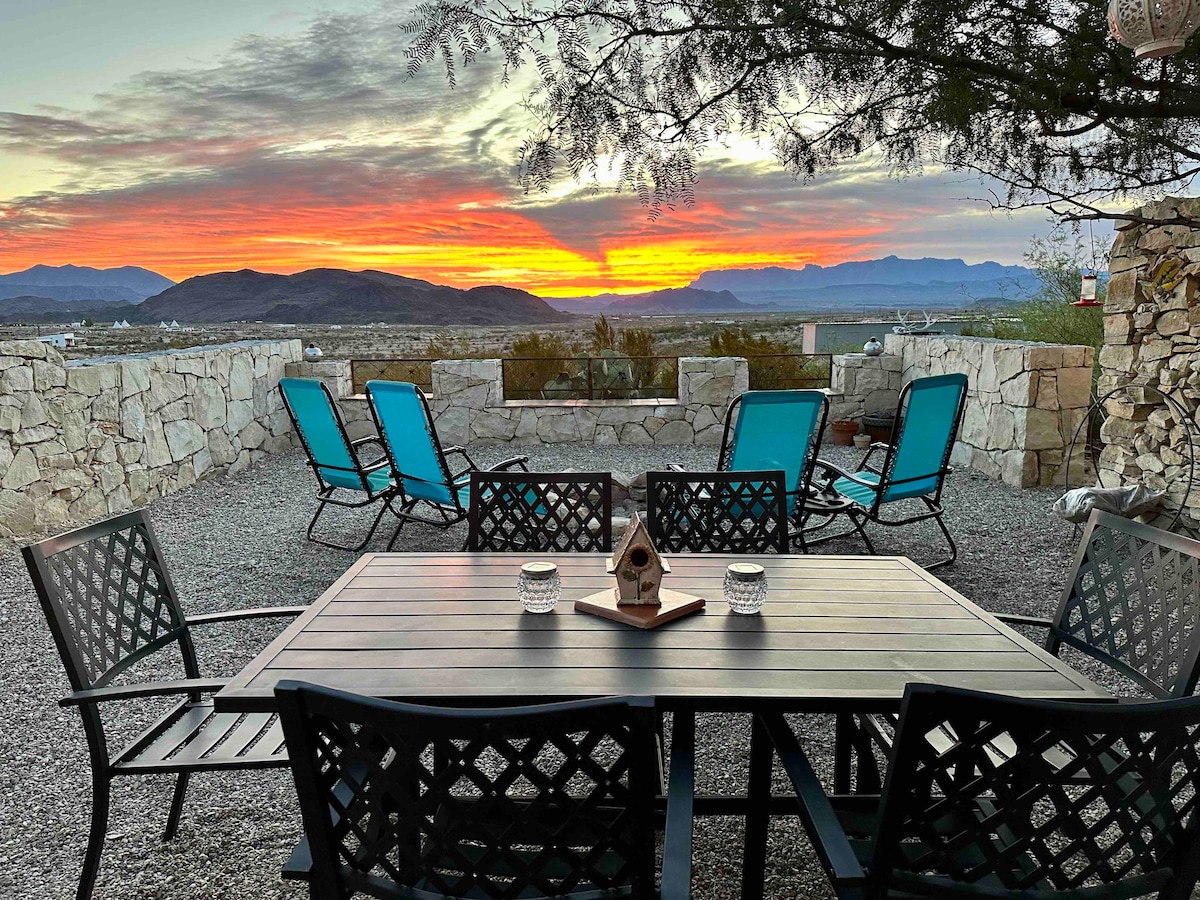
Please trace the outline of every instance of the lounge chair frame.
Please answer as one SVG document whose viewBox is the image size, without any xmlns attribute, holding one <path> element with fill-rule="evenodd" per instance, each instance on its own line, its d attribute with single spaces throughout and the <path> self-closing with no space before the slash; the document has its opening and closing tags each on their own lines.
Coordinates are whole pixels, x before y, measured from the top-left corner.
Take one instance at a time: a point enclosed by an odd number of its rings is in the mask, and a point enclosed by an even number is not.
<svg viewBox="0 0 1200 900">
<path fill-rule="evenodd" d="M 957 556 L 957 547 L 942 517 L 941 497 L 946 475 L 951 472 L 950 459 L 965 410 L 967 395 L 967 377 L 957 373 L 910 381 L 902 390 L 898 401 L 894 437 L 890 444 L 879 442 L 873 443 L 857 469 L 853 473 L 825 460 L 818 460 L 817 467 L 823 471 L 823 482 L 814 491 L 817 498 L 824 498 L 830 505 L 827 509 L 834 514 L 829 520 L 805 530 L 806 542 L 809 546 L 857 534 L 873 556 L 877 552 L 865 529 L 867 523 L 890 527 L 898 527 L 933 519 L 949 546 L 949 557 L 921 565 L 929 571 L 953 563 Z M 939 467 L 934 471 L 902 479 L 893 479 L 893 473 L 901 440 L 908 421 L 907 405 L 916 384 L 920 382 L 928 383 L 934 379 L 961 382 L 961 391 L 954 414 L 953 421 Z M 881 511 L 891 501 L 884 498 L 891 488 L 913 482 L 925 481 L 936 477 L 936 484 L 931 491 L 908 499 L 918 499 L 927 507 L 926 511 L 896 519 L 885 518 Z M 872 490 L 874 497 L 870 504 L 865 505 L 846 497 L 833 486 L 836 481 L 843 478 Z M 836 534 L 817 534 L 835 520 L 838 514 L 844 514 L 851 520 L 852 528 Z M 872 466 L 872 456 L 878 452 L 884 453 L 882 465 Z M 879 476 L 878 484 L 860 476 L 864 471 Z"/>
<path fill-rule="evenodd" d="M 377 435 L 370 435 L 352 441 L 348 436 L 340 408 L 328 386 L 322 381 L 315 379 L 283 379 L 280 389 L 286 411 L 306 453 L 308 465 L 318 480 L 318 505 L 306 531 L 307 539 L 324 547 L 358 553 L 365 548 L 374 535 L 386 510 L 399 517 L 400 511 L 393 504 L 400 491 L 393 477 L 387 488 L 379 491 L 370 481 L 368 476 L 391 467 L 385 454 L 365 464 L 359 462 L 359 454 L 363 448 L 376 444 L 382 455 L 383 443 Z M 354 465 L 349 467 L 318 462 L 313 448 L 288 397 L 284 384 L 289 381 L 316 381 L 328 404 L 340 439 Z M 360 509 L 379 502 L 380 507 L 364 539 L 356 545 L 348 546 L 317 537 L 315 533 L 317 522 L 329 506 L 351 509 Z M 330 484 L 321 470 L 345 473 L 357 481 L 359 486 L 352 488 Z M 346 500 L 338 491 L 361 491 L 366 497 L 361 500 Z"/>
<path fill-rule="evenodd" d="M 463 446 L 443 447 L 437 432 L 425 393 L 419 386 L 405 383 L 413 389 L 423 415 L 423 430 L 433 450 L 441 476 L 441 486 L 445 487 L 449 498 L 446 503 L 416 497 L 404 485 L 424 480 L 406 471 L 401 455 L 390 439 L 388 431 L 379 412 L 375 385 L 392 384 L 388 382 L 368 381 L 365 386 L 372 416 L 387 459 L 396 473 L 400 495 L 400 509 L 394 510 L 399 522 L 386 547 L 391 551 L 405 524 L 410 521 L 445 529 L 466 519 L 470 507 L 462 503 L 459 492 L 465 486 L 464 478 L 477 471 L 488 472 L 506 471 L 516 468 L 527 472 L 528 456 L 512 457 L 486 469 L 480 467 Z M 451 469 L 448 458 L 456 455 L 462 457 L 466 465 L 456 472 Z M 432 510 L 431 515 L 415 512 L 420 506 Z"/>
</svg>

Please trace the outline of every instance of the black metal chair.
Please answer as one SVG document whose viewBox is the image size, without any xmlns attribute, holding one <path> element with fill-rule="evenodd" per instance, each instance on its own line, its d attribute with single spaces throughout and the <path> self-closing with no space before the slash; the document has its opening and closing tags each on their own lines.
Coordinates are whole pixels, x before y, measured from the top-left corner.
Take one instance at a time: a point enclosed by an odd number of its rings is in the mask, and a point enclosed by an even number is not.
<svg viewBox="0 0 1200 900">
<path fill-rule="evenodd" d="M 467 551 L 609 552 L 612 548 L 612 473 L 572 473 L 558 474 L 511 472 L 472 472 L 470 483 L 468 522 L 469 529 L 465 547 Z"/>
<path fill-rule="evenodd" d="M 788 549 L 787 494 L 782 470 L 765 471 L 686 472 L 672 471 L 647 473 L 647 527 L 657 549 L 667 552 L 786 553 Z"/>
<path fill-rule="evenodd" d="M 381 439 L 373 435 L 352 441 L 347 434 L 340 410 L 329 388 L 320 379 L 286 378 L 280 380 L 280 388 L 288 414 L 306 452 L 309 465 L 318 481 L 318 506 L 306 532 L 309 540 L 327 547 L 355 552 L 361 551 L 371 539 L 388 509 L 399 517 L 402 513 L 392 505 L 401 490 L 392 466 L 384 454 Z M 350 509 L 362 508 L 379 502 L 379 510 L 365 538 L 357 546 L 346 546 L 313 536 L 317 521 L 329 505 Z M 358 455 L 366 445 L 378 446 L 379 457 L 365 464 Z"/>
<path fill-rule="evenodd" d="M 652 701 L 640 698 L 612 698 L 508 709 L 444 709 L 389 702 L 285 680 L 276 689 L 311 858 L 310 888 L 313 898 L 342 898 L 360 892 L 381 898 L 479 897 L 484 898 L 655 896 L 656 723 Z M 672 760 L 672 791 L 668 804 L 661 896 L 685 899 L 690 877 L 692 748 L 683 742 Z"/>
<path fill-rule="evenodd" d="M 1123 677 L 1149 698 L 1168 699 L 1192 695 L 1200 676 L 1200 542 L 1105 512 L 1095 511 L 1089 519 L 1076 554 L 1074 568 L 1053 619 L 997 614 L 995 618 L 1012 625 L 1046 629 L 1045 650 L 1057 657 L 1065 647 L 1078 651 Z M 845 715 L 839 718 L 839 757 L 835 790 L 848 791 L 850 758 L 857 751 L 859 777 L 867 791 L 877 789 L 878 777 L 866 738 L 887 750 L 897 717 L 871 714 L 855 721 Z M 1000 744 L 992 749 L 1001 756 L 1009 749 Z"/>
<path fill-rule="evenodd" d="M 146 512 L 136 511 L 23 548 L 24 557 L 73 691 L 59 704 L 79 707 L 93 768 L 92 821 L 77 897 L 84 900 L 92 893 L 107 828 L 111 779 L 123 775 L 176 774 L 176 785 L 163 838 L 169 841 L 177 831 L 190 773 L 197 772 L 286 766 L 281 726 L 272 714 L 215 714 L 212 701 L 201 696 L 221 690 L 226 681 L 201 678 L 191 635 L 193 625 L 300 614 L 306 607 L 262 608 L 186 617 L 181 608 Z M 100 705 L 111 701 L 181 698 L 124 748 L 110 757 Z M 134 664 L 174 644 L 183 657 L 184 679 L 116 685 L 112 682 Z"/>
<path fill-rule="evenodd" d="M 1127 705 L 1011 699 L 981 692 L 914 684 L 907 687 L 883 795 L 827 796 L 782 714 L 764 714 L 756 719 L 754 739 L 769 745 L 751 776 L 752 820 L 747 824 L 746 872 L 760 871 L 764 863 L 772 747 L 797 794 L 797 811 L 839 898 L 988 897 L 997 900 L 1082 900 L 1156 895 L 1163 900 L 1187 900 L 1200 872 L 1200 697 Z M 998 759 L 992 749 L 1002 741 L 1013 749 Z M 937 732 L 948 742 L 936 747 L 927 735 Z"/>
</svg>

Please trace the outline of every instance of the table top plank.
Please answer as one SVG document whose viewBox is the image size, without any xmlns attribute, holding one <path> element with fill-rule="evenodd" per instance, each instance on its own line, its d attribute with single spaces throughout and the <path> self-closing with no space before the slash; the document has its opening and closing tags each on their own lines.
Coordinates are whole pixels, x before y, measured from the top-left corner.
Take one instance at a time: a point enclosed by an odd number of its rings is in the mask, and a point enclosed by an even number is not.
<svg viewBox="0 0 1200 900">
<path fill-rule="evenodd" d="M 609 694 L 647 694 L 669 707 L 678 704 L 701 708 L 752 708 L 763 702 L 794 709 L 830 709 L 858 703 L 865 708 L 895 708 L 907 682 L 942 683 L 1032 697 L 1101 699 L 1106 693 L 904 557 L 753 556 L 766 568 L 770 594 L 760 616 L 733 615 L 720 597 L 726 565 L 747 556 L 672 554 L 666 586 L 707 597 L 707 610 L 648 632 L 573 611 L 570 601 L 614 584 L 601 554 L 542 555 L 559 563 L 564 599 L 551 615 L 524 614 L 516 598 L 516 575 L 527 554 L 366 554 L 215 697 L 219 710 L 271 710 L 274 685 L 285 677 L 415 702 L 520 703 Z"/>
</svg>

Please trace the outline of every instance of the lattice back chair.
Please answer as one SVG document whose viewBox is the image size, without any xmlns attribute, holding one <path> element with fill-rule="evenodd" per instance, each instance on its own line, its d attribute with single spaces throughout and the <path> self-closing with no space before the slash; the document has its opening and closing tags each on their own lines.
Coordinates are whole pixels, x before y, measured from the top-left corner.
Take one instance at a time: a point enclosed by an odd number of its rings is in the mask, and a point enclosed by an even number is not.
<svg viewBox="0 0 1200 900">
<path fill-rule="evenodd" d="M 826 393 L 814 390 L 746 391 L 732 402 L 726 414 L 718 465 L 719 471 L 744 471 L 783 470 L 789 516 L 799 525 L 805 514 L 805 500 L 809 493 L 821 435 L 825 427 L 829 404 Z"/>
<path fill-rule="evenodd" d="M 905 896 L 984 896 L 992 898 L 1120 898 L 1149 895 L 1179 900 L 1189 897 L 1200 869 L 1200 747 L 1200 698 L 1132 704 L 1074 703 L 1006 698 L 986 693 L 924 685 L 909 685 L 882 796 L 872 811 L 869 798 L 827 798 L 781 715 L 764 716 L 765 726 L 800 797 L 805 823 L 840 895 L 879 897 L 902 891 Z M 992 749 L 1002 742 L 1013 749 L 1000 759 Z M 947 742 L 938 746 L 927 737 L 937 731 Z"/>
<path fill-rule="evenodd" d="M 306 530 L 308 539 L 323 546 L 356 552 L 364 548 L 376 531 L 385 511 L 389 509 L 398 489 L 392 466 L 379 448 L 378 458 L 368 463 L 360 462 L 358 454 L 363 447 L 381 444 L 377 436 L 369 436 L 353 441 L 349 438 L 338 406 L 327 385 L 319 379 L 282 378 L 280 388 L 288 414 L 306 452 L 309 466 L 318 480 L 318 507 Z M 315 526 L 328 505 L 354 509 L 380 503 L 379 510 L 364 540 L 356 546 L 347 546 L 315 537 Z M 362 495 L 362 499 L 346 500 L 338 491 Z"/>
<path fill-rule="evenodd" d="M 774 551 L 786 554 L 788 547 L 788 520 L 784 471 L 701 472 L 647 472 L 647 527 L 656 547 L 662 552 L 763 553 Z"/>
<path fill-rule="evenodd" d="M 853 528 L 840 534 L 808 535 L 808 545 L 857 533 L 873 554 L 874 547 L 863 526 L 867 522 L 887 526 L 902 526 L 929 519 L 934 521 L 949 545 L 950 557 L 923 565 L 927 569 L 935 569 L 954 562 L 958 550 L 942 518 L 941 496 L 953 446 L 965 410 L 968 382 L 965 374 L 954 373 L 911 380 L 902 390 L 898 401 L 894 438 L 891 444 L 874 443 L 856 471 L 848 472 L 824 460 L 817 461 L 824 483 L 819 492 L 834 504 L 848 504 L 838 510 L 851 518 Z M 888 504 L 907 499 L 918 499 L 927 511 L 895 519 L 884 518 L 883 512 Z M 876 451 L 885 454 L 880 467 L 872 466 L 871 460 Z"/>
<path fill-rule="evenodd" d="M 515 468 L 526 469 L 527 457 L 521 456 L 510 458 L 488 469 L 480 469 L 463 446 L 442 447 L 424 391 L 412 383 L 371 380 L 365 386 L 371 411 L 387 455 L 399 477 L 402 500 L 399 524 L 388 545 L 391 550 L 407 520 L 446 528 L 465 519 L 470 506 L 469 474 L 475 471 L 502 471 Z M 447 458 L 453 455 L 459 455 L 467 463 L 461 471 L 452 471 Z M 422 505 L 433 511 L 431 515 L 416 514 L 415 509 Z"/>
<path fill-rule="evenodd" d="M 1200 672 L 1200 542 L 1105 512 L 1094 511 L 1088 520 L 1055 616 L 1051 619 L 999 613 L 994 615 L 1006 624 L 1046 629 L 1045 649 L 1057 657 L 1068 646 L 1127 679 L 1152 699 L 1184 698 L 1195 691 Z M 895 715 L 872 714 L 852 720 L 839 717 L 840 760 L 836 782 L 841 790 L 849 790 L 849 746 L 856 748 L 859 774 L 867 791 L 877 782 L 868 739 L 886 750 L 891 743 L 896 720 Z M 999 759 L 1011 750 L 1002 743 L 992 748 Z"/>
<path fill-rule="evenodd" d="M 469 551 L 610 552 L 612 548 L 612 473 L 580 473 L 558 474 L 511 472 L 474 472 L 470 481 L 469 531 L 465 549 Z"/>
<path fill-rule="evenodd" d="M 1155 698 L 1183 697 L 1194 693 L 1200 673 L 1200 541 L 1097 510 L 1089 518 L 1076 555 L 1074 569 L 1053 620 L 1004 615 L 997 617 L 1009 623 L 1047 628 L 1046 649 L 1057 656 L 1065 645 L 1079 651 L 1121 673 Z"/>
<path fill-rule="evenodd" d="M 358 891 L 377 897 L 544 897 L 653 896 L 655 870 L 654 799 L 657 792 L 656 725 L 650 699 L 616 698 L 507 709 L 444 709 L 389 702 L 285 680 L 276 690 L 312 860 L 310 887 L 315 898 L 342 898 Z"/>
<path fill-rule="evenodd" d="M 23 554 L 73 692 L 59 703 L 79 708 L 89 749 L 93 782 L 92 824 L 78 892 L 80 899 L 91 896 L 107 826 L 110 780 L 119 775 L 178 774 L 164 839 L 171 839 L 177 830 L 189 774 L 196 771 L 278 767 L 286 765 L 281 729 L 272 715 L 215 714 L 212 701 L 201 696 L 223 688 L 225 681 L 201 678 L 191 634 L 192 625 L 273 616 L 293 616 L 305 607 L 260 608 L 185 618 L 146 512 L 136 511 L 23 548 Z M 156 697 L 181 698 L 129 745 L 110 757 L 100 703 Z M 139 662 L 174 645 L 182 656 L 183 679 L 117 685 L 113 683 Z"/>
</svg>

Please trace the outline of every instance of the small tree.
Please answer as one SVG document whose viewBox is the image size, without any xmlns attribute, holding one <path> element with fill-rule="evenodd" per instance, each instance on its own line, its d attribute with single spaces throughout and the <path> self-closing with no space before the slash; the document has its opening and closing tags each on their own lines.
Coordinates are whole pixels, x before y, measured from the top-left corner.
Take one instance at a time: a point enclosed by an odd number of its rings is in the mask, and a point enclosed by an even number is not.
<svg viewBox="0 0 1200 900">
<path fill-rule="evenodd" d="M 813 370 L 807 357 L 798 353 L 788 344 L 772 340 L 763 335 L 754 336 L 746 329 L 724 328 L 710 336 L 708 357 L 737 356 L 745 357 L 748 362 L 750 389 L 779 389 L 824 386 L 828 380 L 828 372 L 821 373 Z"/>
</svg>

